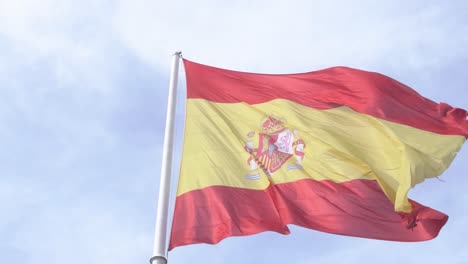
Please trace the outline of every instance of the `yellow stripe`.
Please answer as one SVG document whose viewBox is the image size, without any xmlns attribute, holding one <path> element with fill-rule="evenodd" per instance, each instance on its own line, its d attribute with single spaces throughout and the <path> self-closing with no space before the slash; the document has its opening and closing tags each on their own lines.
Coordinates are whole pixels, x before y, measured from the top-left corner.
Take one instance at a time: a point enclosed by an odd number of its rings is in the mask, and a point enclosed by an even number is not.
<svg viewBox="0 0 468 264">
<path fill-rule="evenodd" d="M 466 139 L 462 136 L 442 135 L 387 121 L 358 113 L 347 107 L 342 107 L 325 110 L 318 110 L 300 105 L 290 101 L 279 99 L 262 104 L 250 105 L 243 103 L 232 104 L 211 102 L 201 99 L 189 99 L 187 103 L 187 111 L 184 145 L 178 191 L 178 195 L 197 189 L 218 185 L 252 189 L 265 189 L 270 181 L 276 184 L 308 178 L 316 180 L 331 180 L 337 182 L 343 182 L 355 179 L 364 179 L 377 180 L 398 211 L 410 211 L 410 206 L 407 200 L 407 193 L 411 187 L 427 178 L 440 175 L 449 165 Z M 247 161 L 251 155 L 243 148 L 249 140 L 256 148 L 262 119 L 269 115 L 285 118 L 287 128 L 292 131 L 297 130 L 301 139 L 305 142 L 304 157 L 302 163 L 303 169 L 292 169 L 288 170 L 288 166 L 297 163 L 294 155 L 277 171 L 270 178 L 260 169 L 252 172 Z M 248 175 L 259 173 L 262 177 L 258 180 L 248 179 Z M 253 130 L 256 134 L 249 139 L 246 134 Z"/>
</svg>

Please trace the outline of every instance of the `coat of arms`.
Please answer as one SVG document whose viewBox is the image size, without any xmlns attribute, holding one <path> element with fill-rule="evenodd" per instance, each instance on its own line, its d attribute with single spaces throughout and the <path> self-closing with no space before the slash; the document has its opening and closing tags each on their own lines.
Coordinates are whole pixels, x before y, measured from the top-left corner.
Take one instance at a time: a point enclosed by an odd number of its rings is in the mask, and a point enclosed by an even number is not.
<svg viewBox="0 0 468 264">
<path fill-rule="evenodd" d="M 251 172 L 245 176 L 248 179 L 255 180 L 260 178 L 258 171 L 259 167 L 270 177 L 287 162 L 290 158 L 295 157 L 296 161 L 288 166 L 286 170 L 302 169 L 302 161 L 304 157 L 305 142 L 299 137 L 299 133 L 296 129 L 292 131 L 285 126 L 286 120 L 283 118 L 272 115 L 268 115 L 262 120 L 258 134 L 256 146 L 254 148 L 254 141 L 250 139 L 253 139 L 255 135 L 254 131 L 249 132 L 247 136 L 250 140 L 246 142 L 244 149 L 251 155 L 247 161 Z"/>
</svg>

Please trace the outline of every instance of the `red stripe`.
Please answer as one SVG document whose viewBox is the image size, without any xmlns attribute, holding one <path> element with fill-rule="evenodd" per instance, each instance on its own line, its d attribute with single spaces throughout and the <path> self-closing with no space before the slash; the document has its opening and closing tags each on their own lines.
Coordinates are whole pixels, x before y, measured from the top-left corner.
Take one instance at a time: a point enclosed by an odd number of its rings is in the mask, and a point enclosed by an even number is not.
<svg viewBox="0 0 468 264">
<path fill-rule="evenodd" d="M 273 231 L 285 234 L 290 233 L 287 224 L 293 224 L 320 231 L 344 235 L 394 241 L 423 241 L 435 238 L 448 219 L 447 215 L 412 201 L 413 207 L 413 213 L 407 214 L 394 212 L 393 205 L 386 197 L 376 182 L 368 180 L 355 180 L 343 183 L 336 183 L 332 181 L 317 181 L 306 179 L 294 182 L 272 185 L 266 190 L 253 190 L 221 186 L 214 186 L 186 193 L 177 197 L 169 249 L 179 246 L 198 243 L 215 244 L 227 237 L 249 235 L 265 231 Z"/>
<path fill-rule="evenodd" d="M 187 82 L 187 98 L 199 98 L 221 103 L 232 103 L 245 102 L 249 104 L 257 104 L 267 102 L 278 98 L 290 100 L 306 106 L 318 109 L 327 109 L 339 106 L 348 106 L 356 111 L 390 121 L 441 134 L 468 136 L 468 129 L 467 112 L 462 109 L 454 108 L 444 103 L 438 104 L 423 97 L 407 86 L 395 80 L 381 74 L 343 67 L 335 67 L 309 73 L 273 75 L 239 72 L 212 67 L 184 60 Z"/>
</svg>

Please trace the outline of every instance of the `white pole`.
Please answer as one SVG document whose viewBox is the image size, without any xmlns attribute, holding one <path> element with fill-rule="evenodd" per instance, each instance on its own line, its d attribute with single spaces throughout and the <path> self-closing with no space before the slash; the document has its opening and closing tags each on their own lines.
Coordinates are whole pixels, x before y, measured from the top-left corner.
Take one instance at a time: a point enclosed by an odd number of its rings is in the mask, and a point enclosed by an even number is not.
<svg viewBox="0 0 468 264">
<path fill-rule="evenodd" d="M 181 52 L 178 51 L 173 54 L 168 100 L 166 119 L 165 135 L 164 140 L 162 162 L 161 169 L 159 194 L 155 230 L 155 239 L 153 251 L 153 256 L 150 260 L 151 264 L 167 264 L 167 248 L 166 244 L 167 232 L 168 212 L 170 191 L 170 184 L 173 150 L 174 126 L 176 103 L 176 95 L 178 75 L 178 69 Z"/>
</svg>

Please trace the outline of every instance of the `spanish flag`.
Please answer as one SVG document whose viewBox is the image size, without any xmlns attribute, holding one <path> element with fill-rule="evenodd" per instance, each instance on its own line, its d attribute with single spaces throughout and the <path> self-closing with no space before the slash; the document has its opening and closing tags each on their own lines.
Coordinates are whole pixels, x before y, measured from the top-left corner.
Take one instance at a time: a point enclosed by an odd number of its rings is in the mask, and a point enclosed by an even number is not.
<svg viewBox="0 0 468 264">
<path fill-rule="evenodd" d="M 409 189 L 428 178 L 436 177 L 446 170 L 468 136 L 467 112 L 444 103 L 438 104 L 423 97 L 407 86 L 381 74 L 344 67 L 336 67 L 301 74 L 258 74 L 233 71 L 208 66 L 184 60 L 187 84 L 187 98 L 185 132 L 180 174 L 169 248 L 196 243 L 215 244 L 227 237 L 249 235 L 265 231 L 273 231 L 283 234 L 289 234 L 288 223 L 324 232 L 350 236 L 396 241 L 423 241 L 435 238 L 449 217 L 445 214 L 407 198 Z"/>
</svg>

